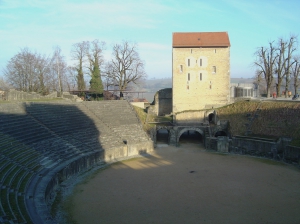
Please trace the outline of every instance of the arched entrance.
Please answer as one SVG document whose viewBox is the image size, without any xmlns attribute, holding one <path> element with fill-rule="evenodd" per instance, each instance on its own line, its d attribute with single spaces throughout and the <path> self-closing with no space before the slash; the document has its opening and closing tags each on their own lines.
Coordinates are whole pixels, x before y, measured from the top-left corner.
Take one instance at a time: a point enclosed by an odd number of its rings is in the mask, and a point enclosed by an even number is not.
<svg viewBox="0 0 300 224">
<path fill-rule="evenodd" d="M 201 129 L 197 128 L 184 128 L 178 133 L 177 140 L 177 144 L 193 143 L 196 144 L 203 144 L 203 132 Z"/>
<path fill-rule="evenodd" d="M 227 133 L 224 131 L 217 131 L 214 136 L 216 137 L 221 136 L 227 136 Z"/>
<path fill-rule="evenodd" d="M 158 129 L 156 133 L 156 143 L 163 144 L 169 144 L 169 130 L 165 128 L 160 128 L 162 129 Z"/>
<path fill-rule="evenodd" d="M 210 113 L 208 116 L 208 120 L 210 124 L 211 123 L 214 124 L 215 122 L 215 114 L 214 113 Z"/>
</svg>

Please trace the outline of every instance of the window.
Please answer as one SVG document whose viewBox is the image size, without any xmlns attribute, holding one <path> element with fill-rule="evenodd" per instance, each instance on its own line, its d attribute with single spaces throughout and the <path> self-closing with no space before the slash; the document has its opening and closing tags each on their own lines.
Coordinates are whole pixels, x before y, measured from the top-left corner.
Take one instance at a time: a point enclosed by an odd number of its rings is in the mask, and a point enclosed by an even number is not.
<svg viewBox="0 0 300 224">
<path fill-rule="evenodd" d="M 216 66 L 213 66 L 212 68 L 212 72 L 215 73 L 216 73 Z"/>
<path fill-rule="evenodd" d="M 180 71 L 182 74 L 183 70 L 183 65 L 180 65 Z"/>
<path fill-rule="evenodd" d="M 215 48 L 214 53 L 216 53 L 216 49 Z"/>
<path fill-rule="evenodd" d="M 199 77 L 200 81 L 202 81 L 202 74 L 201 72 Z"/>
<path fill-rule="evenodd" d="M 202 66 L 202 59 L 200 59 L 199 62 L 200 66 Z"/>
<path fill-rule="evenodd" d="M 190 81 L 190 73 L 188 73 L 188 81 Z"/>
<path fill-rule="evenodd" d="M 188 59 L 188 66 L 190 66 L 190 59 Z"/>
<path fill-rule="evenodd" d="M 190 49 L 191 55 L 192 53 L 192 49 Z"/>
</svg>

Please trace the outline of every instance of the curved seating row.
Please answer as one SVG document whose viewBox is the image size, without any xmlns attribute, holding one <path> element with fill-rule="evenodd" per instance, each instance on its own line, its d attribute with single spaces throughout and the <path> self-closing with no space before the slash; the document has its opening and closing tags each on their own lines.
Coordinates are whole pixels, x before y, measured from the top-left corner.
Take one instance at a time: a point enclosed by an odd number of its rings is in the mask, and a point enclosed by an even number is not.
<svg viewBox="0 0 300 224">
<path fill-rule="evenodd" d="M 137 143 L 148 140 L 136 115 L 127 101 L 112 101 L 75 103 L 68 101 L 56 101 L 54 102 L 40 102 L 12 103 L 0 104 L 0 167 L 1 171 L 0 176 L 0 223 L 30 223 L 33 217 L 29 217 L 26 201 L 31 195 L 27 195 L 29 185 L 35 180 L 40 180 L 39 175 L 49 173 L 52 168 L 60 166 L 81 157 L 83 155 L 105 150 L 111 149 L 115 147 L 124 146 L 125 140 L 127 145 Z M 30 192 L 34 191 L 32 188 Z"/>
</svg>

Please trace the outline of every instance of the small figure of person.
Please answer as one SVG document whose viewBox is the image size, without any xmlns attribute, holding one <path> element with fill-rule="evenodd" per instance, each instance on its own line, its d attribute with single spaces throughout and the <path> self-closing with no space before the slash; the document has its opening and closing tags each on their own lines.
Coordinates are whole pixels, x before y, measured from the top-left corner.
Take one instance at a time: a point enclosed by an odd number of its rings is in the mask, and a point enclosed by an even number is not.
<svg viewBox="0 0 300 224">
<path fill-rule="evenodd" d="M 291 91 L 288 91 L 288 97 L 291 97 L 292 93 Z"/>
</svg>

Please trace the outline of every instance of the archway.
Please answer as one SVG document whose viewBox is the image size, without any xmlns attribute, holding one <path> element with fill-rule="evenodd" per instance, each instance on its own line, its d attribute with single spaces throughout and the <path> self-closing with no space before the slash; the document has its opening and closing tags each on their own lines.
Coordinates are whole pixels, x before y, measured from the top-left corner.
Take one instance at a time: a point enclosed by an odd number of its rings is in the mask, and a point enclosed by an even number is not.
<svg viewBox="0 0 300 224">
<path fill-rule="evenodd" d="M 214 113 L 210 113 L 208 116 L 208 120 L 210 124 L 211 123 L 214 124 L 215 122 L 215 114 Z"/>
<path fill-rule="evenodd" d="M 156 142 L 158 143 L 165 144 L 169 144 L 169 130 L 165 128 L 160 128 L 162 129 L 158 129 L 156 133 Z"/>
<path fill-rule="evenodd" d="M 224 131 L 217 131 L 214 136 L 216 137 L 221 136 L 227 136 L 227 133 Z"/>
<path fill-rule="evenodd" d="M 203 131 L 201 129 L 197 128 L 185 128 L 178 133 L 177 142 L 179 144 L 191 143 L 196 144 L 202 144 L 203 142 Z"/>
</svg>

